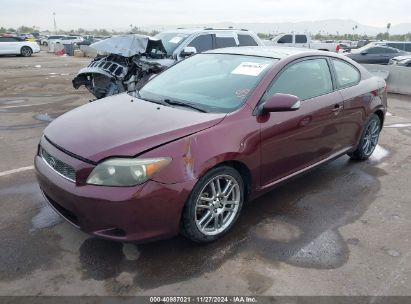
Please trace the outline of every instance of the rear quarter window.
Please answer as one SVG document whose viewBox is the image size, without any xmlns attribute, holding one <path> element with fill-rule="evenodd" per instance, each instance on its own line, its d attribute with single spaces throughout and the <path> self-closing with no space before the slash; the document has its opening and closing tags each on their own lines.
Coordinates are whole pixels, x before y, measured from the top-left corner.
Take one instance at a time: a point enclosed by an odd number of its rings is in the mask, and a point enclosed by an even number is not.
<svg viewBox="0 0 411 304">
<path fill-rule="evenodd" d="M 254 39 L 252 36 L 245 34 L 238 34 L 239 46 L 258 46 L 258 44 Z"/>
<path fill-rule="evenodd" d="M 355 85 L 358 84 L 361 78 L 360 72 L 355 67 L 348 63 L 338 59 L 332 59 L 335 71 L 337 84 L 339 88 L 342 88 Z"/>
<path fill-rule="evenodd" d="M 228 37 L 220 36 L 216 36 L 216 48 L 234 47 L 238 46 L 237 45 L 235 40 L 234 37 Z"/>
</svg>

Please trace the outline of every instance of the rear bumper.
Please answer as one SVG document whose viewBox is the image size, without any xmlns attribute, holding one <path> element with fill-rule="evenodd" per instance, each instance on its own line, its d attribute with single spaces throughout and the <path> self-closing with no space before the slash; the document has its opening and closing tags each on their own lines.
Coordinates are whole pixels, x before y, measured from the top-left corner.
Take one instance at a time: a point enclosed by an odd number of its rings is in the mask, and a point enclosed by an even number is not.
<svg viewBox="0 0 411 304">
<path fill-rule="evenodd" d="M 163 184 L 153 181 L 149 181 L 141 185 L 133 187 L 109 187 L 78 184 L 72 182 L 61 176 L 48 166 L 40 156 L 35 156 L 35 162 L 36 174 L 39 185 L 48 203 L 69 222 L 78 228 L 93 235 L 116 241 L 146 241 L 166 238 L 178 234 L 181 215 L 183 207 L 196 181 L 173 184 Z M 52 147 L 47 147 L 49 153 L 66 162 L 70 156 L 66 155 L 66 159 L 61 159 L 65 156 L 61 153 L 57 153 Z"/>
</svg>

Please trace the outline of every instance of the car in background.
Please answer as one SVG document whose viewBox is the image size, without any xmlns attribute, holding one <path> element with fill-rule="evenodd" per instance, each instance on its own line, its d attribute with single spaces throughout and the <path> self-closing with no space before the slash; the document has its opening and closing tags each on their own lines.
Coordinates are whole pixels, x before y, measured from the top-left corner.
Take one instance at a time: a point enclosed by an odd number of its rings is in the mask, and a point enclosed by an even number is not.
<svg viewBox="0 0 411 304">
<path fill-rule="evenodd" d="M 346 56 L 359 63 L 366 64 L 388 64 L 389 60 L 395 57 L 410 54 L 399 50 L 398 49 L 385 46 L 367 45 L 361 48 L 351 50 L 351 53 L 347 53 Z"/>
<path fill-rule="evenodd" d="M 76 44 L 85 40 L 84 39 L 82 36 L 65 36 L 61 38 L 56 40 L 55 43 L 58 44 Z"/>
<path fill-rule="evenodd" d="M 38 44 L 35 42 L 26 41 L 19 37 L 6 37 L 2 36 L 4 37 L 0 37 L 0 55 L 20 55 L 24 57 L 30 57 L 33 53 L 37 53 L 40 52 L 40 48 Z"/>
<path fill-rule="evenodd" d="M 81 106 L 62 115 L 49 124 L 40 140 L 35 159 L 36 177 L 47 202 L 72 225 L 96 236 L 116 241 L 150 241 L 175 236 L 180 232 L 194 242 L 211 242 L 225 235 L 237 221 L 245 201 L 254 199 L 287 180 L 345 154 L 356 160 L 367 160 L 377 145 L 387 107 L 386 81 L 369 73 L 365 68 L 346 57 L 338 54 L 284 47 L 231 47 L 197 54 L 177 63 L 152 79 L 139 90 L 137 97 L 124 93 Z"/>
<path fill-rule="evenodd" d="M 390 60 L 388 64 L 391 65 L 395 65 L 407 67 L 411 67 L 411 55 L 407 55 L 405 56 L 401 56 L 395 57 L 391 59 Z"/>
<path fill-rule="evenodd" d="M 20 34 L 19 37 L 26 41 L 35 42 L 36 42 L 36 38 L 31 34 L 30 33 L 26 33 L 24 34 Z"/>
<path fill-rule="evenodd" d="M 306 48 L 320 50 L 334 52 L 339 52 L 341 48 L 340 44 L 333 41 L 325 42 L 321 42 L 312 40 L 310 35 L 304 34 L 288 33 L 286 34 L 281 34 L 268 41 L 266 41 L 265 45 L 280 45 L 284 46 Z"/>
<path fill-rule="evenodd" d="M 224 28 L 224 29 L 207 28 L 205 29 L 180 29 L 161 32 L 153 37 L 134 34 L 115 36 L 90 45 L 103 55 L 98 56 L 86 67 L 81 69 L 73 81 L 73 86 L 76 90 L 83 84 L 97 99 L 127 91 L 134 92 L 154 75 L 159 73 L 175 63 L 192 55 L 214 49 L 229 47 L 254 46 L 262 46 L 263 42 L 253 32 L 243 29 Z"/>
<path fill-rule="evenodd" d="M 58 41 L 66 35 L 51 35 L 47 37 L 45 37 L 40 40 L 40 44 L 44 46 L 47 46 Z"/>
</svg>

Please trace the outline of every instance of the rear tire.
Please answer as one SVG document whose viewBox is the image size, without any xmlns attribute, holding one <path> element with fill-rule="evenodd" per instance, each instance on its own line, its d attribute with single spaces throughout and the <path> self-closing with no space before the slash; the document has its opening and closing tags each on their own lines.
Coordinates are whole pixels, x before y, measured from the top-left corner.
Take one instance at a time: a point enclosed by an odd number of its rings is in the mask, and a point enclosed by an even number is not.
<svg viewBox="0 0 411 304">
<path fill-rule="evenodd" d="M 47 42 L 43 42 L 42 45 L 44 46 L 48 46 L 48 43 Z"/>
<path fill-rule="evenodd" d="M 33 52 L 31 48 L 27 46 L 25 46 L 21 48 L 21 55 L 24 57 L 29 57 L 31 56 Z"/>
<path fill-rule="evenodd" d="M 234 168 L 227 166 L 220 166 L 212 169 L 203 176 L 197 183 L 193 189 L 185 205 L 182 216 L 181 233 L 193 242 L 204 243 L 213 241 L 219 238 L 229 231 L 237 220 L 240 214 L 244 199 L 244 183 L 242 177 Z"/>
<path fill-rule="evenodd" d="M 356 160 L 361 160 L 359 161 L 367 160 L 372 154 L 374 150 L 378 143 L 379 136 L 381 129 L 381 120 L 377 114 L 373 114 L 368 121 L 365 127 L 361 136 L 359 144 L 356 150 L 352 152 L 348 153 L 351 159 Z"/>
</svg>

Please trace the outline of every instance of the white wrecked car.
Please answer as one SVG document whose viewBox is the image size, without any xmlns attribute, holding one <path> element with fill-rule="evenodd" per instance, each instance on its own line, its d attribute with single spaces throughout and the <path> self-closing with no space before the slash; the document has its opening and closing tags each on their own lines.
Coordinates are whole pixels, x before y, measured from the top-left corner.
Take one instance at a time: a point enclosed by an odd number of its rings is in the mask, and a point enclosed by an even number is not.
<svg viewBox="0 0 411 304">
<path fill-rule="evenodd" d="M 98 55 L 87 67 L 80 70 L 78 74 L 73 80 L 73 86 L 77 89 L 83 85 L 98 99 L 123 92 L 134 92 L 144 85 L 152 76 L 171 66 L 176 62 L 194 54 L 218 48 L 241 46 L 254 46 L 263 45 L 262 41 L 253 33 L 247 30 L 229 29 L 181 29 L 163 32 L 153 37 L 135 34 L 115 36 L 95 43 L 89 46 L 106 55 Z"/>
</svg>

